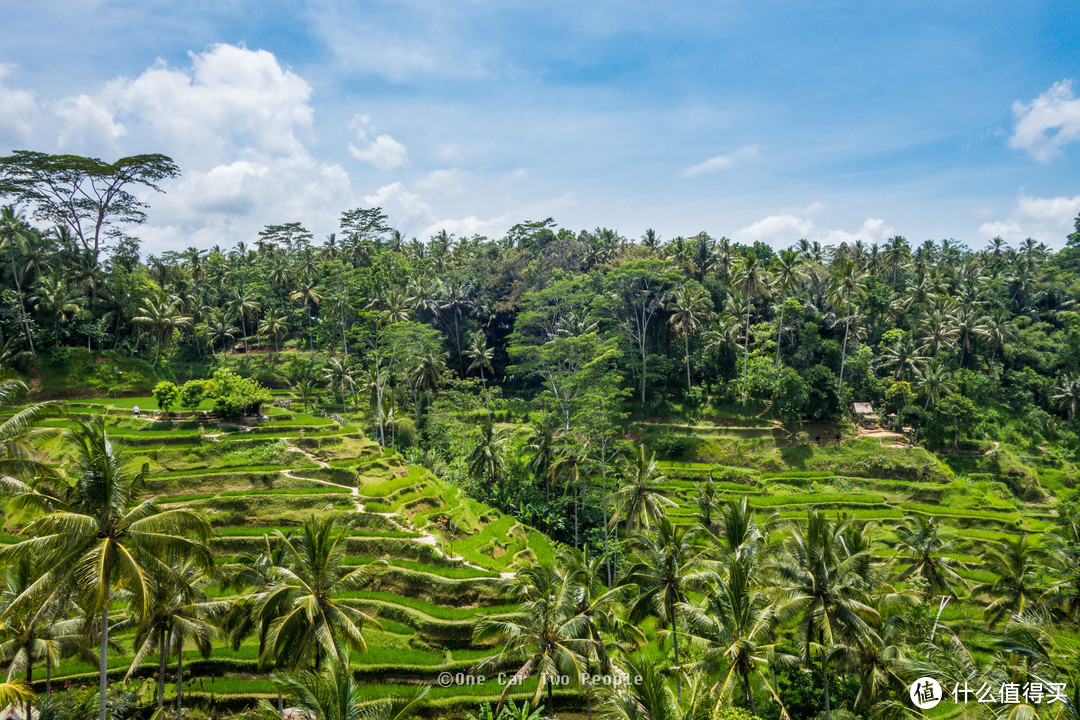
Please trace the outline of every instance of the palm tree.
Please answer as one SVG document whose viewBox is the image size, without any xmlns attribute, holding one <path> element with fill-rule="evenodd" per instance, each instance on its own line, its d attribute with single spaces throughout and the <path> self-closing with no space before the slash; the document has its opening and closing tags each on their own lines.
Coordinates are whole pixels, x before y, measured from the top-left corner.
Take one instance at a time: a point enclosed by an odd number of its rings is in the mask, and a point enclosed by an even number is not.
<svg viewBox="0 0 1080 720">
<path fill-rule="evenodd" d="M 936 406 L 943 394 L 947 395 L 952 394 L 955 388 L 950 379 L 950 375 L 946 366 L 935 357 L 923 368 L 917 369 L 918 381 L 917 387 L 926 397 L 925 407 Z"/>
<path fill-rule="evenodd" d="M 156 704 L 158 711 L 163 708 L 168 659 L 171 652 L 175 651 L 178 657 L 177 674 L 177 712 L 182 708 L 183 651 L 185 639 L 193 639 L 197 649 L 205 656 L 210 656 L 211 640 L 216 631 L 209 618 L 224 613 L 228 603 L 209 601 L 205 590 L 211 578 L 201 567 L 188 561 L 173 569 L 173 573 L 153 581 L 152 596 L 148 613 L 138 618 L 137 629 L 133 644 L 135 651 L 126 677 L 130 678 L 139 668 L 147 657 L 156 650 L 158 654 L 158 670 Z"/>
<path fill-rule="evenodd" d="M 350 391 L 355 389 L 356 381 L 353 375 L 354 370 L 351 361 L 332 356 L 323 372 L 324 379 L 331 390 L 337 390 L 340 394 L 343 412 L 343 424 L 348 424 L 347 402 Z"/>
<path fill-rule="evenodd" d="M 239 317 L 241 321 L 241 328 L 244 339 L 244 351 L 247 352 L 248 348 L 247 340 L 248 334 L 246 327 L 246 322 L 248 317 L 254 318 L 261 309 L 259 302 L 252 297 L 245 288 L 241 287 L 234 294 L 228 305 L 230 312 Z"/>
<path fill-rule="evenodd" d="M 49 510 L 26 527 L 33 538 L 0 549 L 0 561 L 29 558 L 46 569 L 40 579 L 13 601 L 14 606 L 75 595 L 86 612 L 87 633 L 96 631 L 100 637 L 99 670 L 99 718 L 105 720 L 109 637 L 109 609 L 114 598 L 124 596 L 138 616 L 150 611 L 153 579 L 173 575 L 172 564 L 190 560 L 206 567 L 213 562 L 205 542 L 211 532 L 208 522 L 198 514 L 186 509 L 163 510 L 154 499 L 138 502 L 146 469 L 133 473 L 125 459 L 123 448 L 112 444 L 102 415 L 78 421 L 63 437 L 74 453 L 79 474 L 63 498 L 37 492 L 28 486 L 8 481 L 5 489 L 17 498 L 36 502 Z"/>
<path fill-rule="evenodd" d="M 738 289 L 737 297 L 741 300 L 745 310 L 744 376 L 743 380 L 744 388 L 743 406 L 745 406 L 748 394 L 747 381 L 750 315 L 753 309 L 754 299 L 766 286 L 767 271 L 763 266 L 755 252 L 749 252 L 736 270 L 732 280 L 734 287 Z M 731 298 L 737 302 L 734 294 Z"/>
<path fill-rule="evenodd" d="M 1065 441 L 1068 442 L 1071 429 L 1071 425 L 1077 410 L 1080 406 L 1080 375 L 1061 377 L 1055 386 L 1055 393 L 1051 399 L 1057 403 L 1059 408 L 1066 410 L 1068 418 Z"/>
<path fill-rule="evenodd" d="M 690 281 L 679 287 L 666 307 L 669 313 L 669 321 L 676 331 L 684 339 L 684 351 L 686 367 L 687 389 L 688 397 L 691 390 L 690 361 L 688 342 L 690 336 L 696 333 L 707 319 L 711 310 L 711 300 L 708 294 L 700 284 L 694 281 Z"/>
<path fill-rule="evenodd" d="M 957 597 L 953 586 L 966 586 L 966 582 L 958 573 L 958 569 L 963 567 L 963 563 L 947 555 L 956 550 L 956 541 L 942 539 L 938 518 L 919 514 L 908 516 L 905 523 L 897 528 L 898 550 L 910 559 L 910 564 L 897 576 L 897 580 L 902 581 L 914 575 L 922 577 L 927 584 L 928 593 Z"/>
<path fill-rule="evenodd" d="M 683 700 L 681 690 L 678 698 L 673 695 L 661 671 L 655 664 L 645 657 L 628 658 L 624 663 L 623 672 L 626 677 L 634 678 L 634 682 L 604 692 L 598 712 L 600 720 L 694 720 L 721 717 L 723 702 L 719 695 L 712 692 L 711 684 L 702 672 L 698 672 L 688 676 L 687 691 Z"/>
<path fill-rule="evenodd" d="M 57 473 L 50 465 L 40 460 L 35 451 L 40 440 L 54 431 L 40 427 L 41 421 L 58 414 L 59 408 L 55 402 L 43 402 L 31 405 L 15 412 L 0 423 L 0 484 L 17 477 L 26 480 L 36 477 L 54 477 Z M 7 410 L 21 401 L 28 391 L 27 385 L 11 370 L 0 366 L 0 413 Z"/>
<path fill-rule="evenodd" d="M 997 577 L 995 581 L 982 584 L 972 589 L 972 595 L 993 598 L 983 614 L 993 628 L 1004 616 L 1021 614 L 1035 602 L 1041 592 L 1038 586 L 1044 552 L 1031 541 L 1029 534 L 1025 534 L 1009 539 L 1001 540 L 998 547 L 991 549 L 984 554 L 985 569 Z"/>
<path fill-rule="evenodd" d="M 909 334 L 905 333 L 902 337 L 897 339 L 895 343 L 882 351 L 880 365 L 885 368 L 894 367 L 893 375 L 895 379 L 899 380 L 903 377 L 905 370 L 915 371 L 920 364 L 928 359 L 923 356 L 919 355 Z"/>
<path fill-rule="evenodd" d="M 628 620 L 634 624 L 650 614 L 660 617 L 668 624 L 673 642 L 677 695 L 681 703 L 681 673 L 676 615 L 688 602 L 687 591 L 701 588 L 716 575 L 708 571 L 703 560 L 704 548 L 696 544 L 697 528 L 675 525 L 666 515 L 661 517 L 649 535 L 639 534 L 632 540 L 638 556 L 626 575 L 627 583 L 637 585 L 639 592 L 629 607 Z"/>
<path fill-rule="evenodd" d="M 851 319 L 856 313 L 852 304 L 854 299 L 863 297 L 866 293 L 866 275 L 855 263 L 846 259 L 837 270 L 832 279 L 830 291 L 830 300 L 845 316 L 845 327 L 844 340 L 842 346 L 842 359 L 838 387 L 842 389 Z"/>
<path fill-rule="evenodd" d="M 471 362 L 466 371 L 468 373 L 475 369 L 479 371 L 485 397 L 485 405 L 490 415 L 490 408 L 486 385 L 485 369 L 489 374 L 493 372 L 492 361 L 494 357 L 494 349 L 487 346 L 486 336 L 481 332 L 477 332 L 471 337 L 469 345 L 465 351 L 466 356 L 470 358 Z"/>
<path fill-rule="evenodd" d="M 318 394 L 319 388 L 314 379 L 306 375 L 301 377 L 292 384 L 292 390 L 296 392 L 304 408 L 305 413 L 309 413 L 309 407 L 313 408 Z"/>
<path fill-rule="evenodd" d="M 386 561 L 375 561 L 356 568 L 345 564 L 349 531 L 347 527 L 337 530 L 332 516 L 308 519 L 295 535 L 286 537 L 276 530 L 275 537 L 284 547 L 283 565 L 271 569 L 271 584 L 254 600 L 254 613 L 257 618 L 272 612 L 275 616 L 268 629 L 264 653 L 280 665 L 295 669 L 312 665 L 318 671 L 323 655 L 332 655 L 344 661 L 346 647 L 358 652 L 366 652 L 366 644 L 361 632 L 364 622 L 375 622 L 368 615 L 342 601 L 341 594 L 365 586 Z"/>
<path fill-rule="evenodd" d="M 55 336 L 59 338 L 60 326 L 68 320 L 70 316 L 83 312 L 86 302 L 83 293 L 67 284 L 59 275 L 54 274 L 38 278 L 35 294 L 29 298 L 35 310 L 43 310 L 53 315 Z"/>
<path fill-rule="evenodd" d="M 348 655 L 341 658 L 330 656 L 322 672 L 302 671 L 298 673 L 275 672 L 271 677 L 280 692 L 291 698 L 293 705 L 311 720 L 408 720 L 413 717 L 430 689 L 425 685 L 417 686 L 410 696 L 390 697 L 371 703 L 363 685 L 357 683 L 351 671 Z M 264 700 L 259 706 L 267 717 L 281 714 Z"/>
<path fill-rule="evenodd" d="M 1003 349 L 1005 344 L 1014 340 L 1017 334 L 1015 327 L 1008 312 L 1003 309 L 998 309 L 990 314 L 985 320 L 985 324 L 977 333 L 986 340 L 991 347 L 992 351 L 990 363 L 990 368 L 992 372 L 997 352 Z"/>
<path fill-rule="evenodd" d="M 674 507 L 676 503 L 662 494 L 659 485 L 668 479 L 659 472 L 654 453 L 647 454 L 643 444 L 634 447 L 633 459 L 622 461 L 621 468 L 626 484 L 612 494 L 609 500 L 616 508 L 610 520 L 611 526 L 617 526 L 621 521 L 629 532 L 643 527 L 647 530 L 652 522 L 659 521 L 663 516 L 665 507 Z"/>
<path fill-rule="evenodd" d="M 509 691 L 528 677 L 539 675 L 539 682 L 530 704 L 537 707 L 546 687 L 548 717 L 554 718 L 551 680 L 566 674 L 576 683 L 587 666 L 588 657 L 598 643 L 588 635 L 588 619 L 579 609 L 580 590 L 570 575 L 560 572 L 553 564 L 546 563 L 531 566 L 518 572 L 506 585 L 510 598 L 523 600 L 520 611 L 512 616 L 480 617 L 473 632 L 474 643 L 490 641 L 503 645 L 502 652 L 482 662 L 477 670 L 513 663 L 519 667 L 500 697 L 496 716 L 501 708 Z"/>
<path fill-rule="evenodd" d="M 526 470 L 532 474 L 535 482 L 543 482 L 545 487 L 547 499 L 550 503 L 551 487 L 551 467 L 554 462 L 560 428 L 559 424 L 552 415 L 546 415 L 533 428 L 533 432 L 524 449 L 531 454 L 526 464 Z"/>
<path fill-rule="evenodd" d="M 32 687 L 34 665 L 38 662 L 44 662 L 48 678 L 57 664 L 65 645 L 70 646 L 81 620 L 68 619 L 55 602 L 39 607 L 25 608 L 14 606 L 15 601 L 39 579 L 41 570 L 24 557 L 6 569 L 3 575 L 4 584 L 0 588 L 0 660 L 8 665 L 7 677 L 9 681 L 21 670 L 25 672 L 26 687 Z M 25 717 L 31 717 L 29 704 Z"/>
<path fill-rule="evenodd" d="M 774 650 L 773 634 L 776 618 L 772 605 L 766 601 L 765 594 L 754 586 L 750 564 L 732 555 L 726 564 L 726 573 L 708 587 L 702 600 L 695 604 L 684 604 L 681 609 L 687 624 L 690 644 L 699 650 L 699 658 L 694 665 L 715 676 L 717 669 L 722 674 L 718 683 L 721 698 L 730 698 L 736 678 L 741 678 L 743 698 L 754 716 L 757 710 L 750 679 L 754 673 L 761 679 L 763 686 L 774 692 L 762 670 Z"/>
<path fill-rule="evenodd" d="M 22 216 L 16 212 L 14 206 L 9 204 L 0 208 L 0 251 L 6 246 L 8 250 L 16 291 L 18 318 L 22 329 L 31 355 L 36 355 L 33 340 L 26 315 L 26 311 L 19 271 L 16 265 L 15 258 L 16 245 L 22 250 L 26 247 L 30 230 Z"/>
<path fill-rule="evenodd" d="M 788 294 L 793 286 L 797 287 L 802 279 L 802 256 L 799 251 L 789 248 L 780 252 L 772 268 L 774 287 L 780 291 L 781 295 L 779 304 L 781 309 L 778 325 L 775 367 L 779 367 L 784 314 Z"/>
<path fill-rule="evenodd" d="M 313 355 L 314 349 L 311 324 L 313 308 L 317 307 L 322 299 L 322 297 L 316 290 L 315 282 L 309 281 L 300 286 L 298 289 L 290 293 L 289 298 L 294 302 L 300 302 L 307 317 L 307 324 L 309 347 Z"/>
<path fill-rule="evenodd" d="M 239 332 L 239 328 L 233 325 L 220 308 L 213 308 L 207 321 L 209 336 L 208 345 L 212 351 L 218 342 L 226 340 L 235 341 L 235 333 Z"/>
<path fill-rule="evenodd" d="M 473 479 L 479 482 L 487 483 L 490 488 L 497 487 L 505 468 L 505 461 L 502 448 L 508 442 L 509 438 L 505 430 L 495 427 L 490 418 L 483 423 L 481 430 L 481 437 L 467 459 L 468 472 Z"/>
<path fill-rule="evenodd" d="M 809 511 L 806 531 L 799 524 L 793 524 L 780 554 L 766 563 L 766 570 L 772 577 L 772 592 L 776 598 L 778 619 L 782 623 L 800 617 L 799 632 L 805 661 L 809 664 L 813 652 L 820 655 L 826 720 L 831 717 L 828 664 L 834 645 L 843 640 L 872 638 L 875 634 L 868 621 L 878 621 L 879 615 L 870 603 L 865 580 L 856 570 L 872 555 L 868 549 L 852 553 L 843 552 L 842 544 L 848 521 L 833 523 L 820 511 Z"/>
<path fill-rule="evenodd" d="M 264 335 L 272 335 L 274 339 L 275 354 L 278 354 L 278 335 L 287 334 L 291 327 L 284 315 L 275 311 L 271 311 L 266 314 L 259 326 L 259 332 Z"/>
<path fill-rule="evenodd" d="M 150 326 L 156 335 L 157 343 L 155 358 L 153 365 L 155 367 L 167 342 L 170 338 L 174 329 L 187 325 L 191 322 L 191 317 L 181 316 L 178 309 L 179 302 L 176 298 L 170 299 L 161 297 L 157 299 L 148 298 L 139 310 L 140 315 L 132 318 L 133 322 Z"/>
</svg>

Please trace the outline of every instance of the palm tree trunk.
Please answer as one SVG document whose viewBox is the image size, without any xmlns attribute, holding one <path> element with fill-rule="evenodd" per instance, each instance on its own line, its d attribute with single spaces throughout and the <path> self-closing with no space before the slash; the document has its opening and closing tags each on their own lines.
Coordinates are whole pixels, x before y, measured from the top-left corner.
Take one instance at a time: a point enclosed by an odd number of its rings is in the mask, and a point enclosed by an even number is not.
<svg viewBox="0 0 1080 720">
<path fill-rule="evenodd" d="M 164 688 L 166 680 L 168 656 L 167 651 L 167 632 L 166 628 L 163 624 L 159 632 L 159 661 L 156 706 L 156 710 L 162 710 L 164 702 Z"/>
<path fill-rule="evenodd" d="M 849 314 L 845 324 L 845 332 L 844 341 L 842 349 L 842 360 L 840 372 L 838 389 L 842 389 L 843 379 L 846 360 L 846 352 L 847 348 L 850 323 L 850 308 L 849 310 Z"/>
<path fill-rule="evenodd" d="M 823 630 L 819 637 L 822 650 L 821 669 L 824 694 L 825 710 L 825 720 L 831 720 L 831 710 L 828 672 L 827 669 L 827 655 L 824 643 Z"/>
<path fill-rule="evenodd" d="M 681 682 L 680 678 L 678 640 L 674 616 L 671 616 L 671 625 L 674 649 L 674 655 L 676 670 L 675 674 L 677 694 L 677 699 L 680 704 L 681 702 Z"/>
<path fill-rule="evenodd" d="M 744 693 L 745 699 L 750 709 L 752 715 L 757 716 L 756 703 L 751 688 L 749 678 L 749 674 L 743 671 L 742 675 L 744 687 Z"/>
<path fill-rule="evenodd" d="M 554 720 L 554 709 L 552 687 L 550 678 L 547 682 L 547 692 L 548 702 L 547 704 L 548 716 L 550 720 Z"/>
<path fill-rule="evenodd" d="M 13 274 L 16 286 L 19 306 L 19 318 L 27 340 L 31 355 L 36 355 L 28 323 L 26 319 L 25 309 L 23 301 L 23 295 L 14 257 L 13 246 L 9 245 Z"/>
<path fill-rule="evenodd" d="M 101 641 L 99 653 L 99 720 L 106 720 L 107 712 L 107 691 L 108 625 L 109 594 L 106 589 L 101 618 Z M 106 574 L 105 581 L 109 579 Z"/>
<path fill-rule="evenodd" d="M 26 688 L 32 688 L 33 674 L 33 657 L 31 648 L 27 648 Z M 31 715 L 32 707 L 30 698 L 26 700 L 25 713 L 26 720 L 30 720 L 32 716 Z"/>
<path fill-rule="evenodd" d="M 748 396 L 747 376 L 748 372 L 748 359 L 749 337 L 749 326 L 750 314 L 749 308 L 746 317 L 746 321 L 744 341 L 744 364 L 743 387 L 743 393 L 744 395 L 742 405 L 745 407 Z"/>
<path fill-rule="evenodd" d="M 684 336 L 684 346 L 686 366 L 687 384 L 688 397 L 691 390 L 691 382 L 689 358 L 688 343 L 688 332 Z"/>
<path fill-rule="evenodd" d="M 51 696 L 51 658 L 47 651 L 46 656 L 46 694 Z"/>
<path fill-rule="evenodd" d="M 777 346 L 775 360 L 775 367 L 779 368 L 779 362 L 782 333 L 784 313 L 786 302 L 786 296 L 781 304 L 781 314 L 778 327 L 777 338 Z"/>
<path fill-rule="evenodd" d="M 178 637 L 178 660 L 176 686 L 176 706 L 177 720 L 182 719 L 182 702 L 183 690 L 182 686 L 183 680 L 183 642 L 182 637 Z"/>
</svg>

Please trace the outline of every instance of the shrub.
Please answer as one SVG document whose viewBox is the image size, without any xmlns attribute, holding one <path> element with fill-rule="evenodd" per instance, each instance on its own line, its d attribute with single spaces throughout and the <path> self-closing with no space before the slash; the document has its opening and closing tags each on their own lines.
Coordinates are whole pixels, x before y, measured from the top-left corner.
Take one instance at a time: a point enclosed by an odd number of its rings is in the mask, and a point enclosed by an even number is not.
<svg viewBox="0 0 1080 720">
<path fill-rule="evenodd" d="M 179 397 L 179 390 L 173 381 L 163 381 L 158 383 L 153 390 L 153 395 L 159 408 L 168 414 L 172 405 L 174 405 Z"/>
</svg>

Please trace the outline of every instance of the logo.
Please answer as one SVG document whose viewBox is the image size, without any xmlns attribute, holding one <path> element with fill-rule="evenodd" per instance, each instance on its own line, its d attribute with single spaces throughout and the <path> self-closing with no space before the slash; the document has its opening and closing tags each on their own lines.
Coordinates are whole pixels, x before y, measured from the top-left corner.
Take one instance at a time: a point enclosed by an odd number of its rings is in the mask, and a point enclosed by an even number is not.
<svg viewBox="0 0 1080 720">
<path fill-rule="evenodd" d="M 909 693 L 912 703 L 920 709 L 925 710 L 933 708 L 939 704 L 943 698 L 943 692 L 939 683 L 934 679 L 930 677 L 922 677 L 915 681 L 909 688 Z"/>
</svg>

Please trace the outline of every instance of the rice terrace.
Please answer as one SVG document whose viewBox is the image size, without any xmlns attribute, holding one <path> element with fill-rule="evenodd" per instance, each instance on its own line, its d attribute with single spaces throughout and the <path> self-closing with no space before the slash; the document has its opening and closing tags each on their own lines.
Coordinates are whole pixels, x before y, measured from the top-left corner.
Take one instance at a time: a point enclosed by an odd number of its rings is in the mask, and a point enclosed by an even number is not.
<svg viewBox="0 0 1080 720">
<path fill-rule="evenodd" d="M 1080 100 L 1074 95 L 1076 9 L 1066 3 L 987 7 L 757 6 L 742 2 L 572 7 L 561 4 L 314 3 L 171 8 L 59 0 L 56 7 L 19 9 L 0 33 L 0 720 L 1080 720 L 1080 194 Z"/>
</svg>

